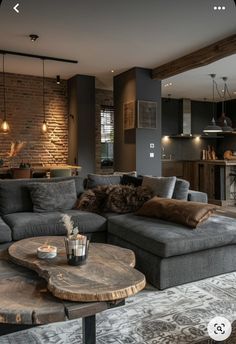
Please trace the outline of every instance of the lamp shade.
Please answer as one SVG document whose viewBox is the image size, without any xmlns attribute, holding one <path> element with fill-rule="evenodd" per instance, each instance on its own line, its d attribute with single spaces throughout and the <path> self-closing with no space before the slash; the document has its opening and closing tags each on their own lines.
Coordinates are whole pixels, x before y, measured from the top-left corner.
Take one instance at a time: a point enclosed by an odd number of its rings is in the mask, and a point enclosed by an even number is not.
<svg viewBox="0 0 236 344">
<path fill-rule="evenodd" d="M 232 127 L 228 125 L 227 120 L 224 120 L 223 126 L 221 126 L 223 132 L 232 132 L 233 130 L 233 128 Z"/>
<path fill-rule="evenodd" d="M 203 132 L 206 133 L 213 133 L 222 132 L 222 128 L 220 126 L 216 125 L 215 119 L 213 117 L 211 123 L 212 124 L 210 124 L 206 127 L 204 128 Z"/>
</svg>

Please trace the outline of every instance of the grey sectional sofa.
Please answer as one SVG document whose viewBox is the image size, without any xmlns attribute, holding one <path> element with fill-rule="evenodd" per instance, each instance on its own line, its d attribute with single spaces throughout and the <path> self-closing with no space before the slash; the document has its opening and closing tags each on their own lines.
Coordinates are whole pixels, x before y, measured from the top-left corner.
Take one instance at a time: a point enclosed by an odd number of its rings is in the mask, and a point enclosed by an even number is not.
<svg viewBox="0 0 236 344">
<path fill-rule="evenodd" d="M 33 206 L 28 188 L 29 184 L 36 182 L 34 179 L 21 179 L 17 180 L 0 180 L 0 243 L 15 241 L 34 236 L 59 235 L 65 235 L 66 233 L 65 229 L 61 220 L 62 212 L 55 212 L 39 213 L 33 212 Z M 92 213 L 84 212 L 72 209 L 74 210 L 66 210 L 66 213 L 73 216 L 73 219 L 76 225 L 79 225 L 81 231 L 88 235 L 93 234 L 93 240 L 100 242 L 106 241 L 107 231 L 107 220 L 102 216 Z M 47 183 L 72 179 L 75 179 L 76 190 L 78 197 L 84 190 L 83 184 L 84 180 L 80 177 L 66 177 L 68 178 L 37 179 L 37 182 Z"/>
<path fill-rule="evenodd" d="M 65 211 L 72 215 L 75 222 L 85 234 L 92 234 L 92 241 L 106 242 L 132 249 L 136 255 L 137 266 L 146 276 L 148 281 L 160 289 L 164 289 L 173 286 L 219 274 L 234 271 L 236 266 L 236 220 L 227 217 L 215 215 L 211 217 L 197 229 L 192 230 L 184 226 L 158 219 L 149 218 L 128 214 L 123 215 L 109 214 L 99 215 L 92 213 L 75 210 Z M 27 186 L 35 180 L 29 180 L 8 180 L 0 181 L 0 248 L 14 241 L 33 236 L 52 235 L 65 235 L 65 230 L 60 220 L 62 212 L 34 213 L 29 191 Z M 57 178 L 58 181 L 71 178 L 75 180 L 77 195 L 81 194 L 84 190 L 84 181 L 81 177 Z M 207 196 L 201 193 L 190 191 L 188 195 L 189 200 L 207 202 Z M 110 181 L 110 183 L 117 183 L 119 177 Z M 42 179 L 36 181 L 49 182 L 53 180 Z"/>
</svg>

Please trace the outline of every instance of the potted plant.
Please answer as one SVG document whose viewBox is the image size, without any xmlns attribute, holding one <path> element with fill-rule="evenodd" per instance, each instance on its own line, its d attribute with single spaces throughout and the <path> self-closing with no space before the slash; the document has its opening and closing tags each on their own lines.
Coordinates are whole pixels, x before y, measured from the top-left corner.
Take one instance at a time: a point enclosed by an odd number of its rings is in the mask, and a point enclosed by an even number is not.
<svg viewBox="0 0 236 344">
<path fill-rule="evenodd" d="M 80 265 L 84 264 L 87 258 L 89 242 L 88 237 L 84 235 L 80 235 L 78 227 L 74 227 L 74 223 L 72 219 L 72 217 L 67 214 L 63 214 L 65 215 L 62 215 L 62 221 L 67 231 L 67 236 L 65 239 L 65 244 L 68 264 L 76 266 L 76 265 Z"/>
</svg>

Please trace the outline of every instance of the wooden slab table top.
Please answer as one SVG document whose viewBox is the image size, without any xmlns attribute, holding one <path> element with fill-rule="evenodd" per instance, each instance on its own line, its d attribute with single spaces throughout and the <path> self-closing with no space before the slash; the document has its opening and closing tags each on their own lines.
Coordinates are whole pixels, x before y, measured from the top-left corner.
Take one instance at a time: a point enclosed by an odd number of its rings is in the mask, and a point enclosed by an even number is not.
<svg viewBox="0 0 236 344">
<path fill-rule="evenodd" d="M 12 332 L 34 326 L 73 319 L 82 318 L 83 322 L 83 343 L 90 344 L 95 344 L 96 340 L 96 314 L 105 310 L 123 305 L 126 297 L 134 294 L 145 286 L 145 277 L 133 268 L 135 261 L 132 251 L 109 245 L 101 244 L 91 244 L 87 266 L 88 280 L 81 276 L 81 285 L 77 285 L 77 289 L 86 285 L 92 284 L 94 279 L 93 275 L 100 276 L 95 270 L 99 264 L 99 254 L 106 258 L 108 267 L 111 260 L 118 260 L 122 257 L 122 263 L 124 267 L 120 267 L 120 274 L 123 268 L 125 280 L 128 276 L 126 267 L 132 271 L 136 271 L 138 278 L 143 280 L 136 287 L 130 286 L 127 290 L 126 296 L 114 299 L 104 301 L 82 302 L 76 302 L 63 300 L 55 297 L 49 292 L 47 280 L 39 276 L 35 271 L 14 263 L 15 258 L 10 257 L 9 251 L 15 251 L 17 242 L 7 250 L 0 254 L 0 335 Z M 64 267 L 66 271 L 64 259 L 62 246 L 59 250 L 59 256 L 57 260 L 59 267 Z M 63 237 L 49 237 L 47 239 L 50 244 L 55 244 L 55 240 L 62 245 Z M 106 280 L 104 270 L 100 277 L 106 291 L 108 290 L 107 285 L 110 277 Z M 37 247 L 46 241 L 44 236 L 39 238 L 32 238 Z M 98 265 L 93 269 L 93 261 L 97 255 Z M 24 242 L 25 244 L 28 239 L 18 242 L 17 248 Z M 94 283 L 90 290 L 97 288 Z M 134 275 L 130 273 L 132 284 Z M 120 295 L 118 290 L 118 294 L 112 294 L 118 297 Z M 77 270 L 81 269 L 77 267 L 71 267 Z M 117 287 L 120 288 L 118 279 Z M 34 259 L 37 260 L 34 252 Z M 113 261 L 110 266 L 114 266 Z M 115 269 L 114 276 L 117 273 Z M 98 284 L 99 289 L 102 286 Z M 47 263 L 49 261 L 41 261 Z"/>
<path fill-rule="evenodd" d="M 47 282 L 47 288 L 56 297 L 64 300 L 85 302 L 98 301 L 111 301 L 125 298 L 133 295 L 145 287 L 145 278 L 143 274 L 133 268 L 135 264 L 135 254 L 130 250 L 111 245 L 94 243 L 90 244 L 88 256 L 86 263 L 80 266 L 68 266 L 64 241 L 64 237 L 58 236 L 52 236 L 50 237 L 37 237 L 25 239 L 17 242 L 10 246 L 9 251 L 9 255 L 11 260 L 16 263 L 37 272 L 39 276 L 44 278 Z M 46 242 L 51 246 L 56 246 L 58 253 L 56 258 L 44 260 L 37 258 L 37 248 Z"/>
</svg>

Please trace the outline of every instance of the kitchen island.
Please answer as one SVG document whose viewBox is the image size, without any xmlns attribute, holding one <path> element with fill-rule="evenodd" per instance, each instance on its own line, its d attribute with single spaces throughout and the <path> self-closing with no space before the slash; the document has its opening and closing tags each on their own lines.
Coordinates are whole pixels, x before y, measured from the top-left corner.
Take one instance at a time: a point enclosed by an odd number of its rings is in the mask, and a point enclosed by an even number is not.
<svg viewBox="0 0 236 344">
<path fill-rule="evenodd" d="M 229 205 L 234 206 L 236 203 L 236 160 L 200 160 L 196 161 L 186 160 L 172 160 L 162 159 L 162 176 L 176 176 L 188 180 L 192 189 L 208 193 L 209 203 L 225 206 Z"/>
</svg>

